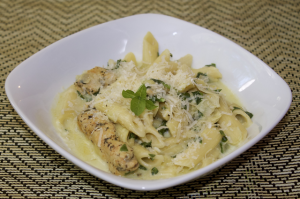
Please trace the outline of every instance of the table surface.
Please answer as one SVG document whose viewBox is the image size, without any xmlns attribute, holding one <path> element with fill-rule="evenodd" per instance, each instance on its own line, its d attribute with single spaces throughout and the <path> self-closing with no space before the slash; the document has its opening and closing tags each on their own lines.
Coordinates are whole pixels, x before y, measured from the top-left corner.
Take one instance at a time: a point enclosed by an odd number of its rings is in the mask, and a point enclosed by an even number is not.
<svg viewBox="0 0 300 199">
<path fill-rule="evenodd" d="M 251 0 L 247 1 L 231 0 L 187 0 L 183 1 L 175 0 L 166 0 L 90 1 L 76 0 L 72 1 L 58 0 L 19 0 L 15 1 L 7 0 L 0 0 L 0 7 L 0 145 L 0 198 L 150 198 L 289 198 L 297 198 L 300 193 L 300 171 L 299 167 L 300 157 L 299 98 L 300 78 L 300 1 L 270 0 Z M 54 42 L 76 32 L 105 22 L 140 13 L 160 13 L 185 20 L 213 31 L 231 40 L 252 53 L 268 65 L 287 82 L 293 94 L 293 100 L 291 106 L 285 116 L 273 130 L 263 139 L 250 149 L 217 171 L 207 176 L 185 184 L 158 191 L 146 192 L 134 191 L 118 187 L 91 175 L 74 165 L 52 149 L 39 138 L 24 122 L 15 111 L 8 100 L 4 90 L 5 80 L 9 73 L 24 60 Z"/>
</svg>

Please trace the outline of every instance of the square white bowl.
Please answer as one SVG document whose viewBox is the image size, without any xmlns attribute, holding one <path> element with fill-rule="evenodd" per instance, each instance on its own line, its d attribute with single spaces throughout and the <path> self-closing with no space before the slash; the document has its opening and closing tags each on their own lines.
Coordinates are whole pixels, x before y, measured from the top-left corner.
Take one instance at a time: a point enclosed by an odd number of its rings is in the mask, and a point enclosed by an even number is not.
<svg viewBox="0 0 300 199">
<path fill-rule="evenodd" d="M 272 69 L 255 56 L 231 41 L 211 31 L 187 22 L 167 16 L 155 14 L 141 14 L 120 19 L 95 26 L 62 39 L 49 46 L 27 59 L 13 70 L 9 75 L 5 84 L 6 93 L 12 105 L 21 117 L 33 131 L 56 151 L 75 164 L 91 174 L 116 185 L 135 190 L 157 190 L 173 186 L 193 180 L 214 171 L 251 147 L 265 136 L 280 121 L 287 111 L 291 103 L 292 98 L 290 89 L 283 79 L 278 76 Z M 160 53 L 166 48 L 171 51 L 175 59 L 190 53 L 194 56 L 193 66 L 198 68 L 211 63 L 216 63 L 218 68 L 223 75 L 223 81 L 241 101 L 248 111 L 254 114 L 253 121 L 260 126 L 260 133 L 254 137 L 244 145 L 225 157 L 213 163 L 209 166 L 187 174 L 168 179 L 156 180 L 133 180 L 107 173 L 93 167 L 74 156 L 59 136 L 51 123 L 51 109 L 55 96 L 65 88 L 69 87 L 75 80 L 76 75 L 80 74 L 85 70 L 98 66 L 105 66 L 109 58 L 116 60 L 124 57 L 129 52 L 133 52 L 140 61 L 142 57 L 142 41 L 147 31 L 152 32 L 159 44 Z"/>
</svg>

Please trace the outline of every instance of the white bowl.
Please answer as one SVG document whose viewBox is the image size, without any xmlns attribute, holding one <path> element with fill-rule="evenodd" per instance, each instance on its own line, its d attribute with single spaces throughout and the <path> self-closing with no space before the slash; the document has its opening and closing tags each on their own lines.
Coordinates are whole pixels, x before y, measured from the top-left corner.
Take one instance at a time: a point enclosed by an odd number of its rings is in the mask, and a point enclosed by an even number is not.
<svg viewBox="0 0 300 199">
<path fill-rule="evenodd" d="M 120 19 L 95 26 L 67 37 L 49 46 L 32 56 L 22 63 L 11 72 L 6 81 L 5 87 L 7 95 L 12 105 L 21 117 L 33 131 L 56 151 L 75 164 L 91 174 L 116 185 L 135 190 L 155 190 L 169 187 L 184 183 L 208 174 L 236 157 L 251 147 L 265 136 L 280 121 L 287 111 L 291 102 L 291 92 L 287 84 L 269 67 L 255 56 L 231 41 L 211 31 L 187 22 L 167 16 L 155 14 L 141 14 Z M 206 167 L 190 173 L 169 179 L 155 180 L 133 180 L 107 173 L 93 167 L 75 157 L 56 132 L 51 121 L 51 108 L 53 104 L 54 97 L 65 88 L 69 87 L 75 80 L 76 75 L 80 74 L 85 70 L 98 66 L 106 65 L 108 59 L 116 60 L 124 57 L 126 53 L 133 52 L 141 61 L 142 55 L 142 41 L 147 31 L 151 31 L 160 45 L 160 52 L 167 48 L 171 51 L 175 59 L 190 53 L 194 58 L 193 67 L 200 67 L 212 63 L 216 63 L 218 68 L 223 75 L 223 81 L 241 101 L 249 111 L 254 114 L 253 121 L 260 126 L 260 133 L 254 137 L 247 143 L 230 154 Z"/>
</svg>

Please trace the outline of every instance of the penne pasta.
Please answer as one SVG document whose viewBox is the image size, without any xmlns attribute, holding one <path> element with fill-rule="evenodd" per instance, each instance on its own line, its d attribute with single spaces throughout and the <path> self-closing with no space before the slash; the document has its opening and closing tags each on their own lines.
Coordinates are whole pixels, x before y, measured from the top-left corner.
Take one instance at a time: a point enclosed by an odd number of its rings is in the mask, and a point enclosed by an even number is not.
<svg viewBox="0 0 300 199">
<path fill-rule="evenodd" d="M 114 174 L 136 179 L 156 179 L 174 177 L 209 165 L 242 144 L 247 138 L 247 129 L 251 124 L 252 114 L 240 108 L 236 104 L 240 104 L 231 92 L 220 81 L 222 75 L 214 63 L 198 69 L 192 69 L 193 58 L 191 53 L 176 60 L 167 48 L 159 54 L 159 44 L 149 31 L 144 38 L 142 63 L 138 62 L 134 54 L 130 52 L 122 59 L 108 61 L 107 68 L 98 67 L 85 71 L 82 75 L 78 75 L 74 84 L 60 94 L 53 110 L 53 122 L 70 149 L 79 157 L 95 167 Z"/>
</svg>

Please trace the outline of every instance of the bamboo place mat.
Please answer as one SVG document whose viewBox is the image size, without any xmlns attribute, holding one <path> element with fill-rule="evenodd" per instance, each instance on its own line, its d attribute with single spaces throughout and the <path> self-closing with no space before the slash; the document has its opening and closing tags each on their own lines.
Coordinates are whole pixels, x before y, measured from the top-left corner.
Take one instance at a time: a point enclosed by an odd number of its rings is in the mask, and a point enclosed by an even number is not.
<svg viewBox="0 0 300 199">
<path fill-rule="evenodd" d="M 296 198 L 300 195 L 299 140 L 300 131 L 299 122 L 300 55 L 300 1 L 269 0 L 252 0 L 247 1 L 231 0 L 220 1 L 216 0 L 167 1 L 163 0 L 93 1 L 76 0 L 72 1 L 59 0 L 55 1 L 25 0 L 0 0 L 0 110 L 0 165 L 0 198 Z M 124 189 L 97 178 L 91 175 L 74 165 L 52 149 L 37 136 L 24 122 L 15 111 L 8 100 L 4 89 L 5 79 L 14 68 L 27 58 L 54 42 L 76 32 L 105 22 L 140 13 L 159 13 L 182 19 L 213 31 L 231 40 L 252 53 L 268 65 L 287 82 L 293 93 L 293 101 L 286 115 L 270 133 L 253 147 L 217 171 L 207 176 L 188 183 L 159 191 L 142 192 Z"/>
</svg>

